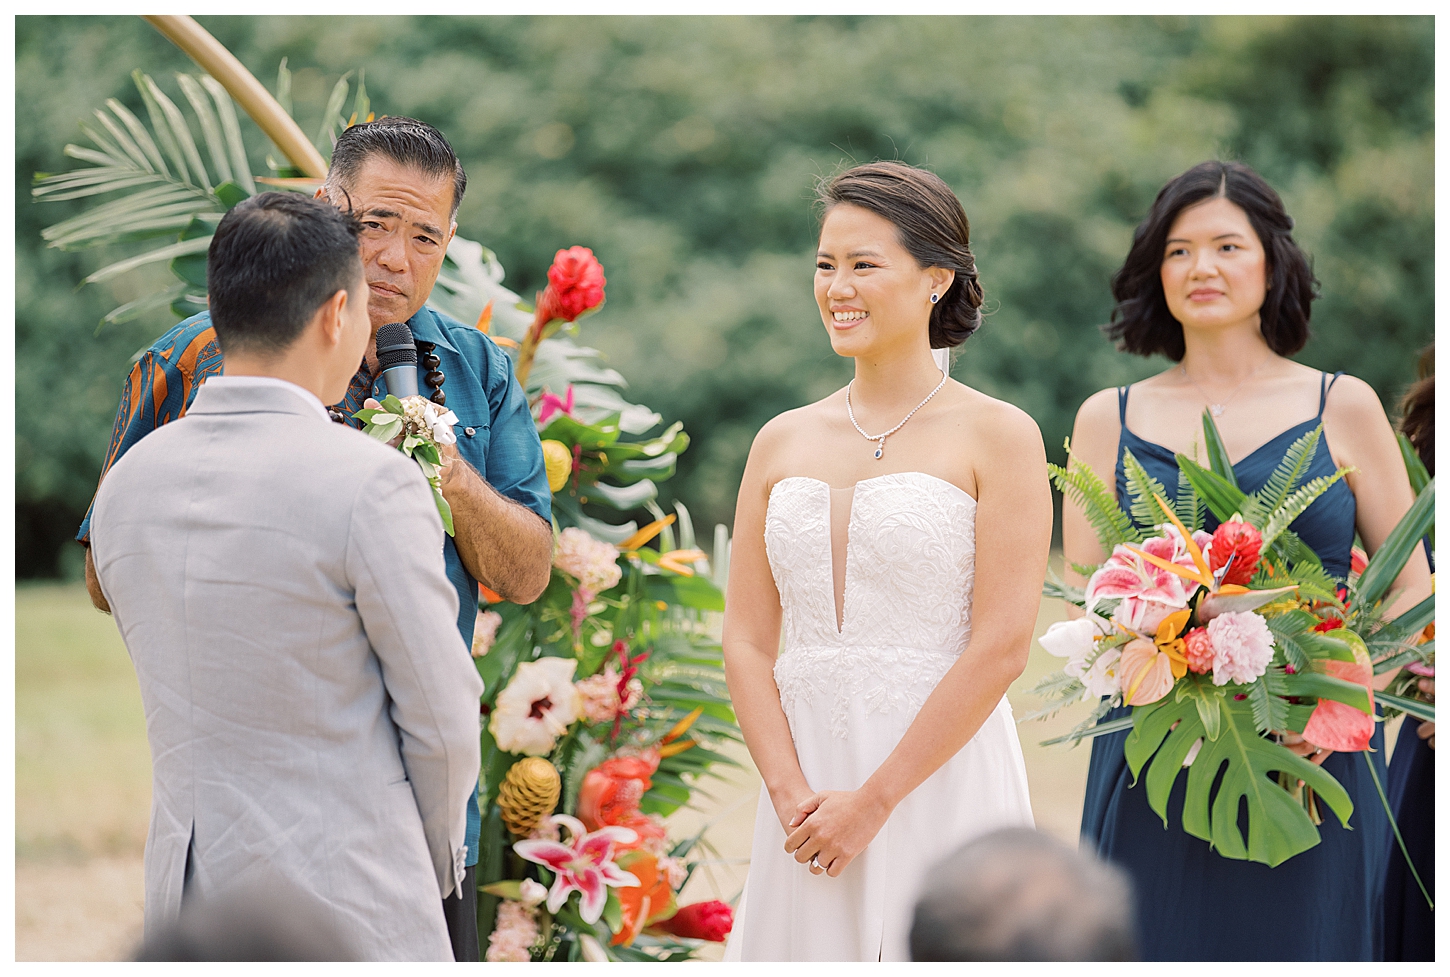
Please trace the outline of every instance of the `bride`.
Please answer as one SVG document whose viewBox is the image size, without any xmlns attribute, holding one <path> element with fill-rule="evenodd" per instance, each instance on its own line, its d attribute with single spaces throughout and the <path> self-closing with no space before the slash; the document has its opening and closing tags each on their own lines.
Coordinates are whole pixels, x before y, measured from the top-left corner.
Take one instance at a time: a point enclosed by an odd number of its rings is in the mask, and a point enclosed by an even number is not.
<svg viewBox="0 0 1450 977">
<path fill-rule="evenodd" d="M 982 299 L 962 205 L 940 177 L 899 163 L 879 162 L 851 169 L 825 183 L 814 295 L 835 353 L 855 359 L 855 377 L 845 390 L 769 421 L 753 443 L 739 494 L 723 638 L 728 683 L 745 741 L 764 780 L 747 883 L 726 960 L 905 960 L 913 904 L 930 867 L 964 842 L 995 827 L 1032 824 L 1023 758 L 1005 692 L 1026 664 L 1048 552 L 1052 515 L 1041 433 L 1025 412 L 947 378 L 932 351 L 961 344 L 979 325 Z"/>
</svg>

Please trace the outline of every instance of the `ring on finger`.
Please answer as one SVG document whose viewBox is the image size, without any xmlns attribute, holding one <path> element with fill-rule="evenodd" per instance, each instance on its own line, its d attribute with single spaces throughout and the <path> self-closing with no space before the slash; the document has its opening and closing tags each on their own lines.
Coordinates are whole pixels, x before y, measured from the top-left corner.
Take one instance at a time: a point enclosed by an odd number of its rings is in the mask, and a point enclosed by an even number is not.
<svg viewBox="0 0 1450 977">
<path fill-rule="evenodd" d="M 813 855 L 808 863 L 813 870 L 819 871 L 823 868 L 820 866 L 817 855 Z"/>
</svg>

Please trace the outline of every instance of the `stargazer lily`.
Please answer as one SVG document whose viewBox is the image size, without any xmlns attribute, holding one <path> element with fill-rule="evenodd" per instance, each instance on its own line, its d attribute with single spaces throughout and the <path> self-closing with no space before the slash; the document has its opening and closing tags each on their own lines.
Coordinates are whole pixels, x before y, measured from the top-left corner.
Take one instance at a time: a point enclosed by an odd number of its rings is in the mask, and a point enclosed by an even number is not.
<svg viewBox="0 0 1450 977">
<path fill-rule="evenodd" d="M 607 887 L 641 886 L 640 878 L 618 867 L 613 860 L 616 844 L 632 844 L 639 837 L 633 829 L 616 826 L 606 826 L 589 833 L 582 822 L 568 815 L 558 814 L 550 819 L 552 823 L 567 828 L 571 838 L 568 843 L 539 839 L 521 840 L 513 845 L 515 852 L 524 859 L 548 867 L 555 875 L 546 903 L 549 912 L 557 913 L 574 890 L 580 892 L 580 917 L 591 925 L 600 918 L 607 900 Z"/>
<path fill-rule="evenodd" d="M 1207 560 L 1192 533 L 1182 523 L 1165 500 L 1154 494 L 1155 501 L 1182 536 L 1194 564 L 1192 569 L 1137 548 L 1124 544 L 1124 548 L 1135 554 L 1148 563 L 1178 576 L 1202 585 L 1208 592 L 1200 599 L 1197 608 L 1199 622 L 1204 624 L 1223 613 L 1249 611 L 1269 603 L 1297 589 L 1297 585 L 1271 589 L 1253 590 L 1238 584 L 1219 585 L 1227 565 L 1216 575 L 1211 571 Z"/>
</svg>

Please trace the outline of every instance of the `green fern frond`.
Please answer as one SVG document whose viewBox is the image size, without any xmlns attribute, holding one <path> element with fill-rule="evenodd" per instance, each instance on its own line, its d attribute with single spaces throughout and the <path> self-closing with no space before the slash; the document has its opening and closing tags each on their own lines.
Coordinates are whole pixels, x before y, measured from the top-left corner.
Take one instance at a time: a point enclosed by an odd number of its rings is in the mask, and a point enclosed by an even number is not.
<svg viewBox="0 0 1450 977">
<path fill-rule="evenodd" d="M 1269 692 L 1267 681 L 1256 681 L 1247 686 L 1247 695 L 1257 732 L 1264 733 L 1274 730 L 1283 730 L 1287 728 L 1288 720 L 1288 704 L 1286 700 Z"/>
<path fill-rule="evenodd" d="M 1289 577 L 1299 585 L 1298 597 L 1333 603 L 1338 603 L 1337 587 L 1335 581 L 1321 565 L 1301 561 L 1292 565 L 1289 571 Z"/>
<path fill-rule="evenodd" d="M 1110 553 L 1118 543 L 1141 541 L 1142 536 L 1119 506 L 1114 494 L 1090 468 L 1069 458 L 1070 467 L 1066 468 L 1053 464 L 1048 465 L 1050 477 L 1059 491 L 1081 509 L 1092 526 L 1105 553 Z"/>
<path fill-rule="evenodd" d="M 1262 536 L 1265 545 L 1271 544 L 1301 514 L 1321 495 L 1334 484 L 1354 469 L 1347 466 L 1339 469 L 1333 476 L 1321 476 L 1313 479 L 1290 494 L 1272 510 L 1263 524 Z"/>
<path fill-rule="evenodd" d="M 1154 500 L 1155 495 L 1167 501 L 1168 495 L 1163 485 L 1146 471 L 1132 454 L 1130 449 L 1124 448 L 1123 461 L 1130 501 L 1129 511 L 1133 521 L 1140 530 L 1150 531 L 1164 520 L 1164 515 Z"/>
<path fill-rule="evenodd" d="M 1177 490 L 1174 508 L 1179 520 L 1192 531 L 1202 530 L 1207 505 L 1198 496 L 1196 491 L 1184 472 L 1180 469 L 1178 473 Z"/>
<path fill-rule="evenodd" d="M 1274 637 L 1274 644 L 1282 652 L 1283 660 L 1298 672 L 1308 668 L 1312 655 L 1299 638 L 1316 623 L 1313 616 L 1303 611 L 1292 611 L 1283 615 L 1279 615 L 1265 619 Z"/>
<path fill-rule="evenodd" d="M 1273 513 L 1283 505 L 1307 472 L 1315 456 L 1322 433 L 1322 424 L 1294 441 L 1262 488 L 1252 494 L 1264 513 Z"/>
</svg>

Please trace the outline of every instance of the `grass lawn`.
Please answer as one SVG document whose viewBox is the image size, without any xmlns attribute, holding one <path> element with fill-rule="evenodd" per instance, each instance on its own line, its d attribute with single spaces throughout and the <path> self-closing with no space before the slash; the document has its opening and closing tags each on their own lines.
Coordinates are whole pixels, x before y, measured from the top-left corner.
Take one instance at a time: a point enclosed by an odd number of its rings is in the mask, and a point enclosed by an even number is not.
<svg viewBox="0 0 1450 977">
<path fill-rule="evenodd" d="M 94 610 L 79 583 L 19 586 L 16 597 L 16 951 L 20 960 L 99 960 L 125 957 L 139 933 L 142 903 L 141 861 L 149 817 L 150 762 L 137 680 L 113 619 Z M 685 900 L 733 897 L 743 883 L 760 783 L 743 749 L 738 751 L 745 768 L 704 784 L 699 810 L 682 810 L 670 819 L 675 836 L 692 834 L 714 817 L 712 859 L 692 878 Z M 1089 748 L 1037 747 L 1038 741 L 1068 730 L 1086 710 L 1077 706 L 1052 721 L 1019 726 L 1039 828 L 1075 843 Z M 1034 643 L 1028 669 L 1008 694 L 1019 717 L 1033 706 L 1023 692 L 1059 663 Z M 1045 602 L 1037 624 L 1038 634 L 1062 615 L 1056 602 Z"/>
</svg>

